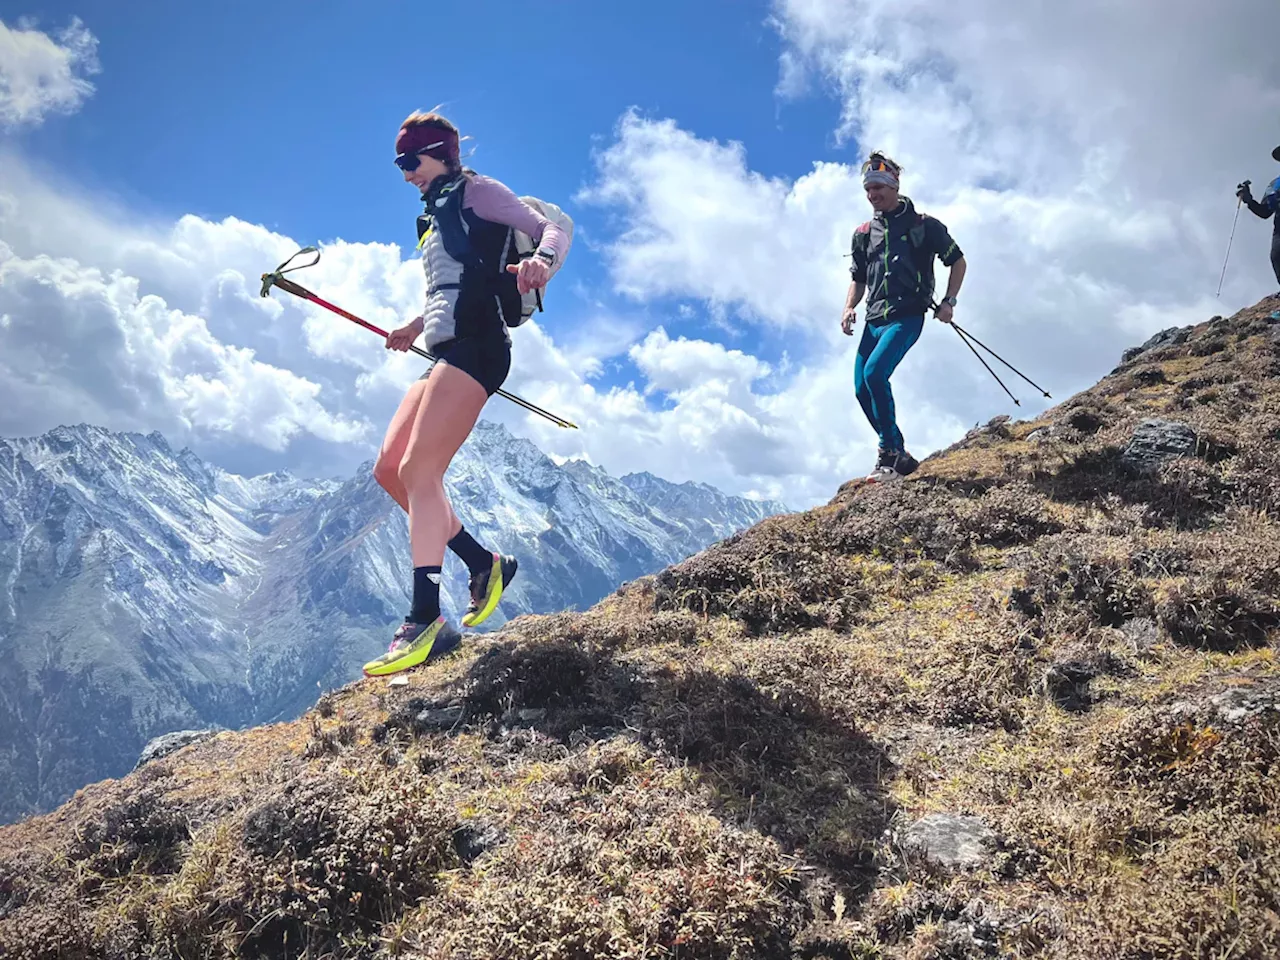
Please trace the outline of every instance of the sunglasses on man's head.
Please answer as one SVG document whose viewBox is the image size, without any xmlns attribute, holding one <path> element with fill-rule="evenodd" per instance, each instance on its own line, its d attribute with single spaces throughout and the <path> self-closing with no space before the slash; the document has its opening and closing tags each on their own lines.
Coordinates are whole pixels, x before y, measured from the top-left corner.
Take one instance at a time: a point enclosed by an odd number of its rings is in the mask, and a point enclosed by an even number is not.
<svg viewBox="0 0 1280 960">
<path fill-rule="evenodd" d="M 899 172 L 897 167 L 880 157 L 873 157 L 865 162 L 862 166 L 861 171 L 864 175 L 869 172 L 887 172 L 896 176 Z"/>
<path fill-rule="evenodd" d="M 395 157 L 394 162 L 400 169 L 409 172 L 416 170 L 421 165 L 421 160 L 420 155 L 443 146 L 446 141 L 440 141 L 429 145 L 411 153 L 400 154 Z"/>
</svg>

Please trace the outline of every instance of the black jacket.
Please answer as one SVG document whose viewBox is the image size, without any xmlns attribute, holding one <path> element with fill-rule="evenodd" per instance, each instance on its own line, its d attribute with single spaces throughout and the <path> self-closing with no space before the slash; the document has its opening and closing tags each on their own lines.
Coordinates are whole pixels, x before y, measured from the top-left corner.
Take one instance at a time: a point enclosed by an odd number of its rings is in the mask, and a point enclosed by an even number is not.
<svg viewBox="0 0 1280 960">
<path fill-rule="evenodd" d="M 944 266 L 950 267 L 964 255 L 942 223 L 929 215 L 917 212 L 910 198 L 903 197 L 896 210 L 887 215 L 877 213 L 874 219 L 857 228 L 852 239 L 852 279 L 867 286 L 866 318 L 869 323 L 881 324 L 904 318 L 923 315 L 928 308 L 934 292 L 934 256 L 940 258 Z"/>
</svg>

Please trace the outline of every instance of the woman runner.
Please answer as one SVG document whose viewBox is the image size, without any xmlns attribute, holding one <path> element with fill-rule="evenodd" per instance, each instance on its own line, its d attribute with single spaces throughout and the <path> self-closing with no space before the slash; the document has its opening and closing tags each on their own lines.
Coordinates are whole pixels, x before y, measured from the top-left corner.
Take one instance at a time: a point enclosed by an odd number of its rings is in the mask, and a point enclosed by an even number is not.
<svg viewBox="0 0 1280 960">
<path fill-rule="evenodd" d="M 451 460 L 472 430 L 486 401 L 504 384 L 512 360 L 506 319 L 518 316 L 522 294 L 543 288 L 568 249 L 568 235 L 499 182 L 460 166 L 458 128 L 438 113 L 414 112 L 403 123 L 397 135 L 395 162 L 406 180 L 420 190 L 427 212 L 419 219 L 420 249 L 427 283 L 424 313 L 387 336 L 386 348 L 405 352 L 421 335 L 424 348 L 439 360 L 408 390 L 388 428 L 374 468 L 375 479 L 408 514 L 413 570 L 413 607 L 396 631 L 388 653 L 364 665 L 365 676 L 380 676 L 408 669 L 457 647 L 462 637 L 440 614 L 439 587 L 446 545 L 470 570 L 470 604 L 461 624 L 475 627 L 492 614 L 516 571 L 516 558 L 487 551 L 464 530 L 446 496 L 442 480 Z M 538 246 L 532 257 L 511 264 L 512 229 L 527 233 Z"/>
</svg>

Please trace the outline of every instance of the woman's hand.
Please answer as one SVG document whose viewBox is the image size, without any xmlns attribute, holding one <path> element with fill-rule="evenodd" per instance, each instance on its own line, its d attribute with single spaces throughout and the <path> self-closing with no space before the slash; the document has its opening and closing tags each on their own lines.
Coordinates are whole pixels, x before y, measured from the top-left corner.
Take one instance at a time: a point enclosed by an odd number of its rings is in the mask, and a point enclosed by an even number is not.
<svg viewBox="0 0 1280 960">
<path fill-rule="evenodd" d="M 551 267 L 541 258 L 535 256 L 521 261 L 518 265 L 512 264 L 507 266 L 507 272 L 516 274 L 518 292 L 522 295 L 532 290 L 544 288 L 551 277 Z"/>
<path fill-rule="evenodd" d="M 423 317 L 419 316 L 409 323 L 390 332 L 387 337 L 386 348 L 403 352 L 408 351 L 423 330 Z"/>
</svg>

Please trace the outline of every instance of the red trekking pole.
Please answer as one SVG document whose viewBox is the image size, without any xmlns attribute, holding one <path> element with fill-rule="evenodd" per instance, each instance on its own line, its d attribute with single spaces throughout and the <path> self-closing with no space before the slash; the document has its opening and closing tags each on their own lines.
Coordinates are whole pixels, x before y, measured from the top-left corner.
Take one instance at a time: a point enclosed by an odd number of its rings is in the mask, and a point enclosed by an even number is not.
<svg viewBox="0 0 1280 960">
<path fill-rule="evenodd" d="M 272 286 L 277 287 L 300 298 L 310 301 L 385 338 L 389 334 L 376 326 L 328 302 L 306 288 L 284 277 L 284 273 L 313 266 L 319 261 L 320 253 L 315 247 L 307 247 L 300 250 L 271 272 L 262 275 L 261 297 L 268 297 Z M 515 395 L 499 389 L 496 393 L 529 411 L 545 418 L 563 428 L 578 429 L 577 425 L 553 414 Z M 435 361 L 439 358 L 412 344 L 408 349 L 428 360 Z M 292 261 L 305 254 L 314 254 L 316 258 L 307 263 L 289 266 Z"/>
</svg>

